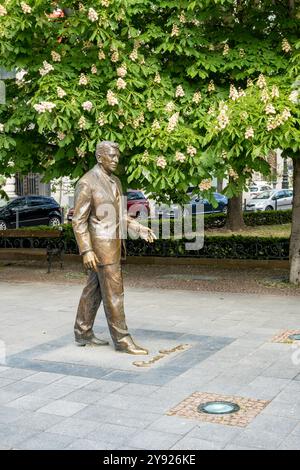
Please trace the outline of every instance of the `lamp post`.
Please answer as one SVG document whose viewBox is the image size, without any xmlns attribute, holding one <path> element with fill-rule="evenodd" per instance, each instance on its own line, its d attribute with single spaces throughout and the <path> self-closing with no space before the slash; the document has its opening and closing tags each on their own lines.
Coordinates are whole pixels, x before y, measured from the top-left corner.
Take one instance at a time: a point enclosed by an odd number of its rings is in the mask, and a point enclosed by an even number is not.
<svg viewBox="0 0 300 470">
<path fill-rule="evenodd" d="M 287 157 L 285 156 L 283 156 L 283 166 L 282 183 L 282 189 L 288 189 L 289 187 L 288 169 Z"/>
</svg>

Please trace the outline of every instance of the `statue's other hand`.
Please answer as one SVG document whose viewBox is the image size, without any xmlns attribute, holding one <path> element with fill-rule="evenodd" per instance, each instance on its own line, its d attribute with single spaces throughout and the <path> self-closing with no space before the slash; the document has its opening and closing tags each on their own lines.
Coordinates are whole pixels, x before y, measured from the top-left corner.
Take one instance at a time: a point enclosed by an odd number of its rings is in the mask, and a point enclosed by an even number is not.
<svg viewBox="0 0 300 470">
<path fill-rule="evenodd" d="M 149 243 L 153 243 L 156 238 L 157 240 L 157 238 L 153 231 L 147 227 L 141 226 L 140 231 L 140 237 L 145 240 L 149 242 Z"/>
<path fill-rule="evenodd" d="M 99 264 L 99 261 L 96 255 L 93 251 L 89 251 L 83 255 L 83 262 L 85 269 L 97 270 L 97 264 Z"/>
</svg>

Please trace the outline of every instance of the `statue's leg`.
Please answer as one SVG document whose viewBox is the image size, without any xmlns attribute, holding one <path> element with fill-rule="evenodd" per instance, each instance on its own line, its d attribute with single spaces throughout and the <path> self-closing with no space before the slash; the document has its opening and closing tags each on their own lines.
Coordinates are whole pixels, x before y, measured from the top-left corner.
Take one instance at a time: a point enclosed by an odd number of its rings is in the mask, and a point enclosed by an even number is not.
<svg viewBox="0 0 300 470">
<path fill-rule="evenodd" d="M 74 327 L 75 339 L 88 338 L 93 336 L 93 327 L 96 315 L 100 305 L 102 299 L 98 276 L 95 271 L 90 271 L 85 288 L 83 290 L 79 303 Z"/>
<path fill-rule="evenodd" d="M 98 274 L 100 285 L 104 308 L 111 336 L 117 350 L 133 354 L 148 354 L 148 351 L 136 345 L 129 334 L 126 322 L 124 308 L 124 295 L 122 271 L 120 263 L 101 266 L 98 267 Z"/>
</svg>

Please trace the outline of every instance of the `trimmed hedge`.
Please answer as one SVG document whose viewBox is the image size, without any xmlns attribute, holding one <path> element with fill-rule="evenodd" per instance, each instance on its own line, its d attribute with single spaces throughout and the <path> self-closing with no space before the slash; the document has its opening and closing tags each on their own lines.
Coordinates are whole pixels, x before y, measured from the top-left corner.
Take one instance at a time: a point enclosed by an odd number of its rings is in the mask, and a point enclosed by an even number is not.
<svg viewBox="0 0 300 470">
<path fill-rule="evenodd" d="M 153 244 L 149 244 L 140 239 L 136 240 L 126 240 L 127 256 L 147 256 L 170 257 L 222 258 L 225 259 L 271 259 L 287 260 L 289 256 L 289 238 L 279 237 L 258 237 L 237 235 L 227 236 L 217 236 L 205 236 L 203 249 L 187 251 L 185 243 L 190 243 L 194 240 L 177 239 L 170 239 L 166 240 L 162 239 L 156 240 Z M 79 253 L 71 225 L 64 225 L 63 228 L 62 240 L 51 239 L 52 247 L 63 242 L 66 253 Z M 47 239 L 41 237 L 39 243 L 38 231 L 46 229 L 43 227 L 36 227 L 37 234 L 35 238 L 38 247 L 42 248 L 47 246 Z M 10 247 L 10 239 L 0 239 L 0 248 Z M 26 243 L 21 246 L 27 247 Z M 28 238 L 32 237 L 31 233 Z M 28 243 L 28 247 L 32 246 Z"/>
</svg>

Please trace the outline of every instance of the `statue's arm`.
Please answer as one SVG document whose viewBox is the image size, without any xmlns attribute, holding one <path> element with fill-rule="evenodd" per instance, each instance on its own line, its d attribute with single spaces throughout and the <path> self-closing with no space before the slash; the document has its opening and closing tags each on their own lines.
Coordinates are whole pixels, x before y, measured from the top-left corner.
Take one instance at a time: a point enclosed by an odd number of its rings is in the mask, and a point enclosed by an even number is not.
<svg viewBox="0 0 300 470">
<path fill-rule="evenodd" d="M 79 182 L 76 187 L 75 191 L 74 204 L 74 212 L 72 222 L 74 232 L 79 249 L 80 254 L 83 255 L 88 252 L 93 250 L 90 234 L 88 228 L 88 221 L 90 213 L 91 208 L 92 194 L 90 186 L 87 182 Z"/>
</svg>

